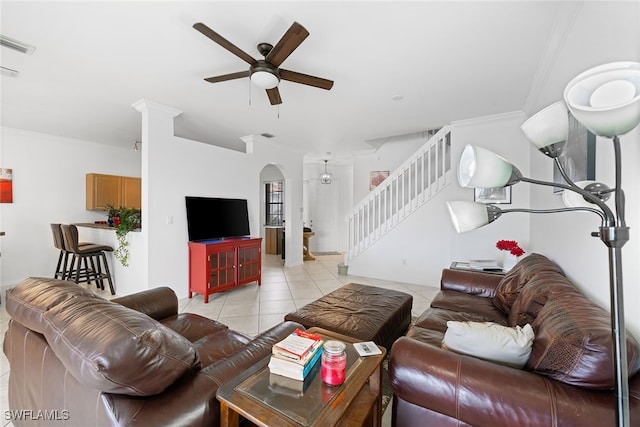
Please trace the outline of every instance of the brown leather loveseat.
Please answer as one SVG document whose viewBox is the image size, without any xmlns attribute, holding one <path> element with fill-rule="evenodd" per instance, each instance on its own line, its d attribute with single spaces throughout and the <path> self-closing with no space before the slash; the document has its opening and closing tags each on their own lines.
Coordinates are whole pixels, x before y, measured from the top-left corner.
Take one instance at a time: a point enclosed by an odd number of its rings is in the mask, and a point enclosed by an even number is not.
<svg viewBox="0 0 640 427">
<path fill-rule="evenodd" d="M 565 276 L 560 267 L 542 255 L 532 254 L 522 259 L 505 277 L 483 273 L 445 269 L 441 279 L 441 291 L 404 337 L 395 342 L 390 355 L 390 379 L 394 393 L 392 420 L 394 426 L 557 427 L 602 427 L 616 425 L 616 403 L 609 313 L 585 297 Z M 531 325 L 535 334 L 530 355 L 522 370 L 440 348 L 447 329 L 447 321 L 493 322 L 510 327 Z M 637 341 L 627 334 L 627 347 L 630 395 L 629 399 L 631 426 L 640 427 L 640 350 Z"/>
<path fill-rule="evenodd" d="M 271 346 L 301 325 L 291 322 L 282 323 L 252 339 L 218 322 L 195 314 L 179 313 L 176 295 L 170 288 L 157 288 L 108 301 L 72 283 L 52 279 L 30 278 L 7 292 L 6 309 L 11 316 L 3 347 L 10 364 L 9 393 L 9 414 L 14 426 L 55 425 L 84 426 L 219 426 L 219 405 L 214 395 L 219 387 L 271 353 Z"/>
</svg>

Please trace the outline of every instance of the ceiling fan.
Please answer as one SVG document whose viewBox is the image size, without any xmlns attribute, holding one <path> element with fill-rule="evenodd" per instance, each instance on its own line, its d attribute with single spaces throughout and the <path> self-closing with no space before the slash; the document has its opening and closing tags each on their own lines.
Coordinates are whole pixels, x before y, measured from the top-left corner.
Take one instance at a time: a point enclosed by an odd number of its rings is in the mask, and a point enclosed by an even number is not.
<svg viewBox="0 0 640 427">
<path fill-rule="evenodd" d="M 205 78 L 207 82 L 214 83 L 247 77 L 256 85 L 265 89 L 271 105 L 281 104 L 282 100 L 279 91 L 278 86 L 280 79 L 328 90 L 332 89 L 333 81 L 297 72 L 279 68 L 286 58 L 302 43 L 309 33 L 301 24 L 294 22 L 274 47 L 268 43 L 261 43 L 257 45 L 257 49 L 264 58 L 257 60 L 230 42 L 203 23 L 197 23 L 192 26 L 207 37 L 249 64 L 249 70 Z"/>
</svg>

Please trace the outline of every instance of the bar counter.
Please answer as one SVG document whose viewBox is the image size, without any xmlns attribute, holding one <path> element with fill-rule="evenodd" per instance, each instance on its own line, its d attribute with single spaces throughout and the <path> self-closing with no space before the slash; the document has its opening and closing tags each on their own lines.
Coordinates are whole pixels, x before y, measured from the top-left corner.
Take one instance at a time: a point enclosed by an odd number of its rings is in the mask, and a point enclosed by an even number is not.
<svg viewBox="0 0 640 427">
<path fill-rule="evenodd" d="M 114 284 L 115 291 L 117 296 L 122 296 L 148 289 L 146 270 L 147 266 L 147 257 L 142 230 L 138 229 L 127 234 L 126 238 L 129 244 L 128 246 L 129 254 L 127 267 L 123 266 L 114 256 L 112 252 L 106 253 Z M 78 227 L 79 241 L 90 242 L 110 246 L 115 250 L 119 245 L 116 238 L 115 227 L 111 227 L 107 224 L 93 223 L 74 223 Z"/>
</svg>

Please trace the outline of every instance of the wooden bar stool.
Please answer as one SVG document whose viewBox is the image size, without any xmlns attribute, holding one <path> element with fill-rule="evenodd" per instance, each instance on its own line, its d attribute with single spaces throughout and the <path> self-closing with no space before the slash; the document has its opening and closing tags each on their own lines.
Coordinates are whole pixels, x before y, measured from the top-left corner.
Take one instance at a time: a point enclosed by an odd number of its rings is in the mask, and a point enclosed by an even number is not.
<svg viewBox="0 0 640 427">
<path fill-rule="evenodd" d="M 56 269 L 54 274 L 54 278 L 58 279 L 65 280 L 67 273 L 68 266 L 69 252 L 65 249 L 61 226 L 61 224 L 50 224 L 53 236 L 54 247 L 59 250 L 59 255 L 57 264 Z"/>
<path fill-rule="evenodd" d="M 54 247 L 59 250 L 59 256 L 54 276 L 54 278 L 65 280 L 67 276 L 69 268 L 69 258 L 70 252 L 66 249 L 60 223 L 54 223 L 50 224 L 52 232 L 54 244 Z M 83 246 L 90 243 L 85 242 L 79 242 L 78 245 Z"/>
<path fill-rule="evenodd" d="M 65 248 L 72 254 L 71 266 L 67 274 L 66 279 L 75 281 L 75 283 L 86 282 L 95 282 L 100 289 L 104 289 L 104 280 L 106 279 L 110 288 L 111 294 L 115 295 L 113 283 L 105 254 L 106 251 L 112 252 L 113 248 L 109 246 L 91 243 L 86 243 L 81 246 L 78 240 L 78 231 L 76 226 L 72 224 L 62 224 L 61 226 Z"/>
</svg>

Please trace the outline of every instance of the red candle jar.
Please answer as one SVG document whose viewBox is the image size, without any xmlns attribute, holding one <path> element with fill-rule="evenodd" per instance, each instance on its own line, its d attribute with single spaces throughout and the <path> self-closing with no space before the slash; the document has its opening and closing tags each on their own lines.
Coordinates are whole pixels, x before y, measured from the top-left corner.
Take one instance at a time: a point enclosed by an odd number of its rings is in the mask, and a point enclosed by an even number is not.
<svg viewBox="0 0 640 427">
<path fill-rule="evenodd" d="M 323 382 L 332 386 L 340 385 L 344 383 L 346 376 L 346 352 L 345 354 L 346 345 L 340 341 L 328 341 L 323 345 L 323 350 L 321 364 L 321 374 Z"/>
</svg>

